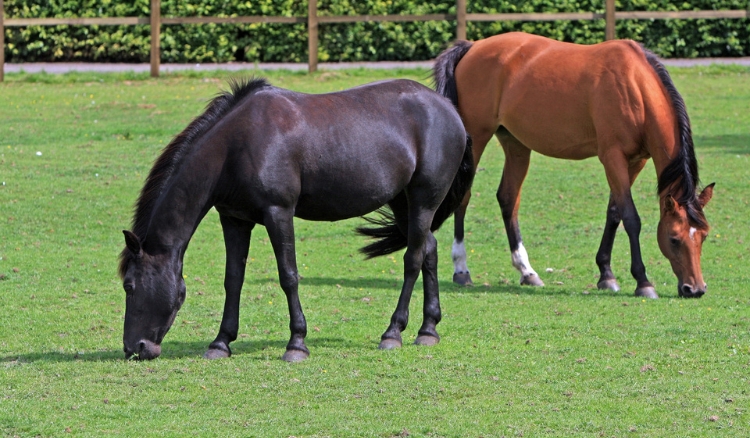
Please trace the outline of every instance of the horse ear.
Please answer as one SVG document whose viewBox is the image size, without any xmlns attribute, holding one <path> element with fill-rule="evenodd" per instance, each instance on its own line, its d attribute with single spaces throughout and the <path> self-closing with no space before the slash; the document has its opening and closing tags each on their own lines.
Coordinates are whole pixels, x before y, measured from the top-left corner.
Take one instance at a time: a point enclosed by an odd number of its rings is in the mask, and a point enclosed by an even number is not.
<svg viewBox="0 0 750 438">
<path fill-rule="evenodd" d="M 140 241 L 138 237 L 132 232 L 127 230 L 122 230 L 125 237 L 126 246 L 132 253 L 138 257 L 142 256 L 142 250 Z"/>
<path fill-rule="evenodd" d="M 664 202 L 665 208 L 665 213 L 670 214 L 675 212 L 676 210 L 676 202 L 674 198 L 673 198 L 671 194 L 668 194 L 665 198 Z"/>
<path fill-rule="evenodd" d="M 702 208 L 710 201 L 713 195 L 713 190 L 715 183 L 711 183 L 703 189 L 698 198 L 698 200 Z"/>
</svg>

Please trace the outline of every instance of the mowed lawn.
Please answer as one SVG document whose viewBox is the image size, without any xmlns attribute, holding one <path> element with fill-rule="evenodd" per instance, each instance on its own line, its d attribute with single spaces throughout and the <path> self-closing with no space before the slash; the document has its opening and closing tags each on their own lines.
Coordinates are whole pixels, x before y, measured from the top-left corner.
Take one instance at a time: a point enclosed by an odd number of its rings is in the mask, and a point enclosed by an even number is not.
<svg viewBox="0 0 750 438">
<path fill-rule="evenodd" d="M 296 222 L 301 301 L 308 321 L 309 360 L 292 365 L 279 360 L 289 336 L 287 307 L 265 228 L 255 228 L 242 300 L 240 334 L 229 360 L 207 361 L 200 357 L 217 332 L 223 306 L 223 242 L 217 214 L 211 211 L 199 228 L 184 259 L 188 297 L 164 343 L 162 356 L 150 362 L 124 361 L 121 343 L 125 296 L 115 269 L 134 202 L 155 157 L 226 84 L 229 73 L 185 74 L 153 80 L 141 75 L 7 75 L 0 89 L 0 433 L 4 436 L 375 436 L 513 437 L 518 436 L 750 436 L 750 308 L 748 255 L 750 251 L 750 70 L 732 67 L 672 69 L 673 77 L 689 108 L 703 183 L 717 182 L 714 198 L 705 210 L 712 227 L 703 250 L 703 271 L 709 292 L 699 301 L 677 298 L 677 281 L 655 242 L 658 211 L 653 165 L 648 165 L 635 185 L 634 195 L 643 223 L 641 241 L 647 270 L 662 299 L 650 301 L 634 297 L 627 241 L 621 228 L 614 249 L 613 266 L 623 289 L 619 294 L 595 289 L 598 273 L 594 260 L 604 222 L 608 191 L 602 168 L 596 158 L 577 162 L 548 159 L 534 153 L 519 217 L 530 259 L 546 283 L 544 288 L 519 287 L 495 196 L 503 162 L 502 151 L 493 139 L 481 162 L 467 221 L 469 262 L 476 286 L 467 289 L 451 284 L 452 219 L 438 232 L 443 320 L 438 326 L 442 343 L 428 348 L 411 345 L 421 321 L 421 281 L 416 287 L 402 350 L 378 351 L 377 344 L 395 307 L 401 282 L 402 254 L 366 261 L 357 251 L 366 242 L 352 232 L 362 219 L 333 223 Z M 405 77 L 425 81 L 428 71 L 376 71 L 356 70 L 308 75 L 286 72 L 267 73 L 273 85 L 309 92 L 327 92 L 385 78 Z"/>
</svg>

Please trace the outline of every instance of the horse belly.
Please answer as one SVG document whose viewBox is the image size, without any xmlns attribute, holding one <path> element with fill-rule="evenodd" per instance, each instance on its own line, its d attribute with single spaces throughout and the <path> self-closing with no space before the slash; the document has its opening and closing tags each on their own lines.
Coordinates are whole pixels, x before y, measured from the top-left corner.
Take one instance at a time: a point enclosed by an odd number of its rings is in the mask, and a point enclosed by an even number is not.
<svg viewBox="0 0 750 438">
<path fill-rule="evenodd" d="M 361 193 L 342 191 L 335 193 L 330 193 L 329 196 L 301 196 L 295 210 L 295 216 L 306 220 L 321 221 L 335 221 L 362 216 L 378 209 L 394 198 L 396 194 L 389 193 L 379 198 L 375 197 L 369 197 L 373 194 L 368 193 L 364 198 Z M 357 199 L 356 203 L 351 200 Z"/>
<path fill-rule="evenodd" d="M 306 220 L 329 221 L 336 221 L 365 215 L 383 206 L 393 199 L 406 187 L 414 170 L 414 165 L 401 166 L 377 161 L 368 164 L 364 162 L 352 163 L 342 166 L 332 166 L 321 172 L 307 173 L 303 175 L 301 190 L 295 211 L 296 216 Z"/>
<path fill-rule="evenodd" d="M 597 134 L 586 100 L 574 95 L 569 96 L 556 90 L 548 90 L 540 87 L 528 92 L 521 98 L 514 98 L 513 93 L 505 100 L 501 102 L 500 113 L 500 124 L 528 148 L 547 156 L 566 159 L 583 159 L 598 155 Z"/>
<path fill-rule="evenodd" d="M 531 150 L 546 156 L 563 159 L 580 160 L 592 157 L 598 155 L 598 145 L 596 140 L 595 133 L 591 136 L 584 133 L 572 133 L 569 131 L 557 130 L 553 127 L 548 127 L 545 131 L 544 127 L 524 126 L 505 127 L 522 143 Z M 543 133 L 537 130 L 544 130 Z"/>
</svg>

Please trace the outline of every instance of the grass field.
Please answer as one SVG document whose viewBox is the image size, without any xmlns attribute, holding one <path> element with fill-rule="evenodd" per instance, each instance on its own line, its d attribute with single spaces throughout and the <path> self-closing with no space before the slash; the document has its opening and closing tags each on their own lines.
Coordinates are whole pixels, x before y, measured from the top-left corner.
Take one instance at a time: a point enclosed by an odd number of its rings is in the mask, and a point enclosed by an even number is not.
<svg viewBox="0 0 750 438">
<path fill-rule="evenodd" d="M 703 269 L 709 292 L 700 300 L 677 299 L 676 281 L 655 240 L 658 211 L 653 167 L 650 163 L 633 188 L 643 223 L 641 243 L 648 272 L 662 299 L 649 301 L 633 297 L 627 241 L 621 229 L 612 263 L 624 292 L 616 293 L 595 290 L 598 273 L 594 260 L 604 222 L 608 191 L 601 166 L 595 158 L 575 163 L 534 155 L 519 218 L 531 260 L 548 286 L 534 289 L 518 287 L 495 197 L 504 158 L 496 143 L 490 145 L 479 168 L 467 223 L 469 262 L 477 286 L 465 289 L 451 284 L 452 220 L 438 233 L 443 316 L 440 345 L 430 348 L 411 346 L 421 319 L 421 282 L 417 286 L 403 348 L 395 352 L 375 349 L 396 304 L 402 273 L 401 254 L 365 262 L 356 250 L 365 243 L 352 232 L 361 219 L 330 224 L 297 221 L 297 257 L 302 276 L 300 295 L 309 325 L 310 359 L 292 365 L 279 360 L 289 335 L 286 303 L 265 229 L 255 228 L 243 297 L 239 336 L 231 359 L 208 362 L 200 357 L 218 329 L 223 303 L 223 246 L 217 214 L 210 213 L 196 232 L 184 261 L 189 296 L 164 342 L 162 356 L 150 362 L 123 361 L 121 338 L 125 299 L 115 267 L 135 198 L 156 155 L 226 83 L 227 73 L 168 75 L 156 81 L 141 75 L 7 75 L 0 91 L 0 434 L 6 436 L 311 436 L 448 436 L 452 437 L 529 436 L 750 436 L 750 299 L 748 295 L 750 236 L 750 70 L 730 66 L 671 70 L 690 112 L 703 182 L 718 184 L 706 214 L 713 227 L 704 248 Z M 286 72 L 268 73 L 274 85 L 310 92 L 337 90 L 391 76 L 424 80 L 427 71 L 371 71 L 357 70 L 306 75 Z"/>
</svg>

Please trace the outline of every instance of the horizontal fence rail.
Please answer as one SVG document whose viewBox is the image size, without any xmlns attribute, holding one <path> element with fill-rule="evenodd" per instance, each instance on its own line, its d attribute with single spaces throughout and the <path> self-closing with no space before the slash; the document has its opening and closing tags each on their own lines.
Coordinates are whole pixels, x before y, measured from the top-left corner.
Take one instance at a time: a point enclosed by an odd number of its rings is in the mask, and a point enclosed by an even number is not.
<svg viewBox="0 0 750 438">
<path fill-rule="evenodd" d="M 702 10 L 680 11 L 615 11 L 615 0 L 604 0 L 605 12 L 501 13 L 466 13 L 466 0 L 456 0 L 456 14 L 396 15 L 354 15 L 336 16 L 318 15 L 317 0 L 308 0 L 308 16 L 298 16 L 286 17 L 282 16 L 184 17 L 161 17 L 161 0 L 151 0 L 149 17 L 111 17 L 15 18 L 4 18 L 4 0 L 0 0 L 0 83 L 4 78 L 4 27 L 75 25 L 80 26 L 107 25 L 149 25 L 151 29 L 151 49 L 150 53 L 151 75 L 155 77 L 159 76 L 160 60 L 160 31 L 162 25 L 201 24 L 299 23 L 308 23 L 308 69 L 311 73 L 317 70 L 318 60 L 318 29 L 320 24 L 339 23 L 378 22 L 456 21 L 456 39 L 466 39 L 466 22 L 509 21 L 546 21 L 605 20 L 605 39 L 615 39 L 615 20 L 680 19 L 750 19 L 750 10 Z"/>
<path fill-rule="evenodd" d="M 235 17 L 166 17 L 161 19 L 161 24 L 173 25 L 176 24 L 210 24 L 208 23 L 224 24 L 269 23 L 307 23 L 307 17 L 292 17 L 270 16 L 239 16 Z"/>
<path fill-rule="evenodd" d="M 65 17 L 63 18 L 35 18 L 5 19 L 4 23 L 6 27 L 44 26 L 71 25 L 82 25 L 86 26 L 97 25 L 127 25 L 150 24 L 150 17 L 103 17 L 99 18 L 93 17 L 82 18 L 74 17 Z"/>
</svg>

